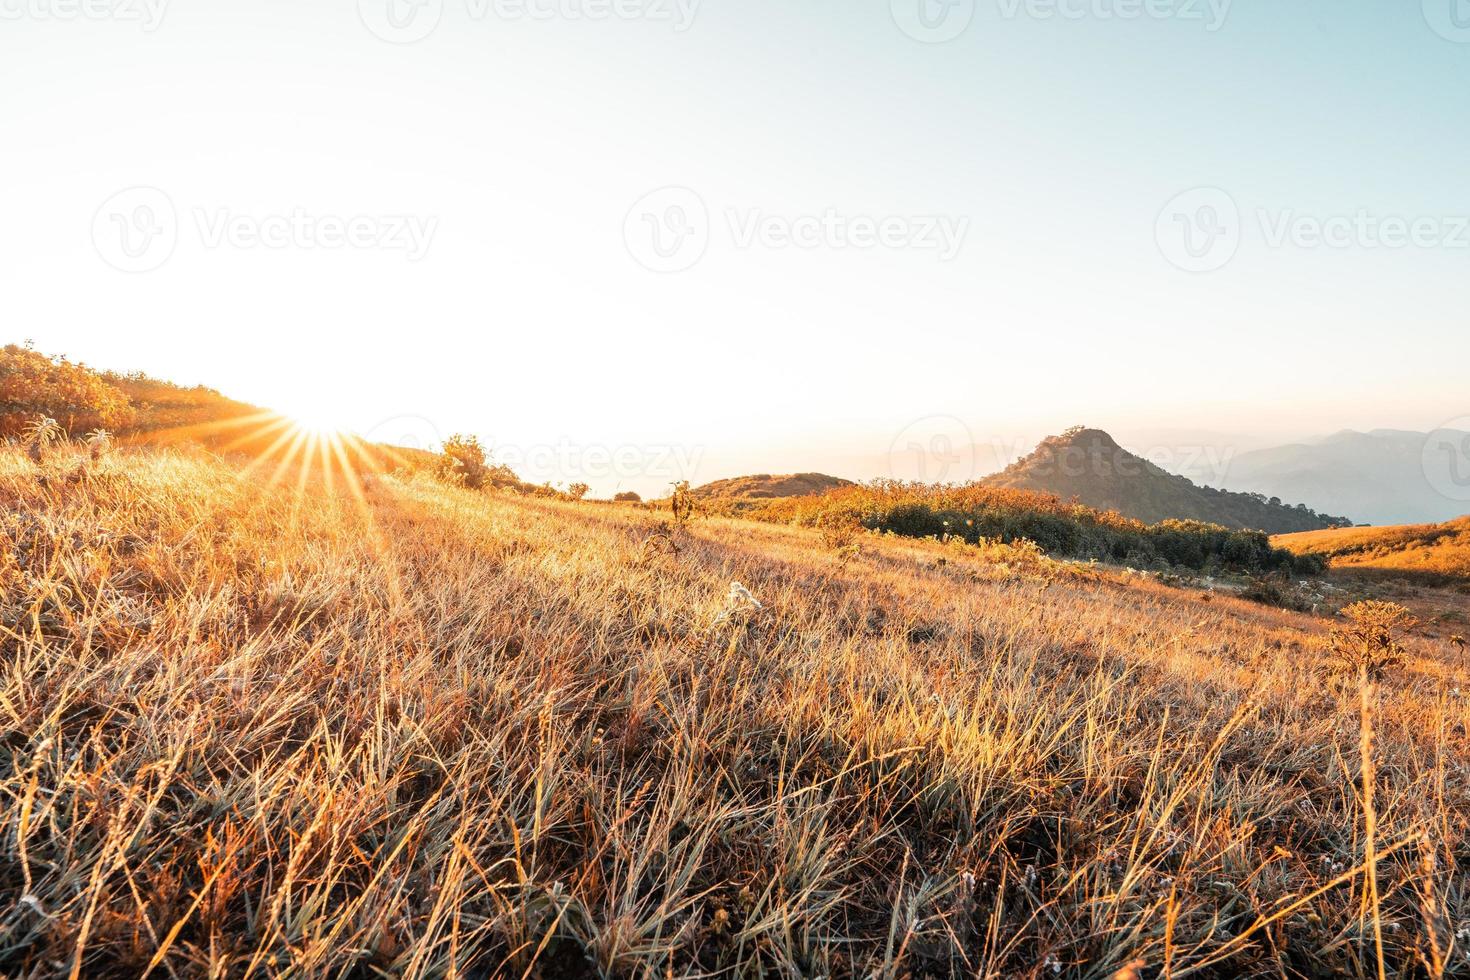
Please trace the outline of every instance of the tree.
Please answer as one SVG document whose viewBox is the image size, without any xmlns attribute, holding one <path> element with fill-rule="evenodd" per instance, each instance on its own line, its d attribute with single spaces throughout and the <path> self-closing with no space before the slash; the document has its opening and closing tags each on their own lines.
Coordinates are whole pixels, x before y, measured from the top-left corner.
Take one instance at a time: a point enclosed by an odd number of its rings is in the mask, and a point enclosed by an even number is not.
<svg viewBox="0 0 1470 980">
<path fill-rule="evenodd" d="M 70 362 L 64 358 L 50 358 L 29 348 L 11 344 L 0 350 L 0 436 L 20 435 L 27 425 L 39 418 L 53 418 L 67 434 L 76 435 L 99 429 L 123 429 L 135 420 L 135 412 L 126 394 L 83 365 Z"/>
<path fill-rule="evenodd" d="M 639 503 L 643 500 L 638 493 L 630 491 L 624 491 L 616 494 L 613 498 L 615 502 L 634 503 Z"/>
<path fill-rule="evenodd" d="M 567 495 L 573 500 L 582 500 L 590 490 L 590 486 L 585 483 L 578 482 L 570 485 L 566 491 Z"/>
</svg>

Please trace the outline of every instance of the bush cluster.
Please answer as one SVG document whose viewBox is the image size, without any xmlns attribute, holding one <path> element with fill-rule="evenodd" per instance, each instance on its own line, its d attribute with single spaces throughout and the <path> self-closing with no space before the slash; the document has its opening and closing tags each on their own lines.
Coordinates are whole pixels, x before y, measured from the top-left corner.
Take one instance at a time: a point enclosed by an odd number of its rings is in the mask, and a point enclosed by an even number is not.
<svg viewBox="0 0 1470 980">
<path fill-rule="evenodd" d="M 136 414 L 126 394 L 89 368 L 60 357 L 48 357 L 26 346 L 11 344 L 0 350 L 0 436 L 11 437 L 22 435 L 28 426 L 43 418 L 54 419 L 67 434 L 76 435 L 99 429 L 120 429 L 132 424 Z"/>
<path fill-rule="evenodd" d="M 1294 557 L 1290 552 L 1273 547 L 1265 532 L 1237 530 L 1200 522 L 1171 520 L 1151 525 L 1116 514 L 1062 501 L 1057 495 L 977 484 L 939 487 L 882 480 L 871 484 L 842 488 L 820 496 L 775 500 L 746 511 L 752 517 L 819 527 L 836 515 L 851 518 L 867 529 L 914 537 L 958 537 L 972 544 L 988 538 L 1008 543 L 1024 539 L 1034 542 L 1053 557 L 1119 562 L 1142 567 L 1178 566 L 1197 570 L 1224 569 L 1259 573 L 1277 571 L 1314 575 L 1323 569 L 1319 559 Z"/>
<path fill-rule="evenodd" d="M 574 483 L 564 491 L 547 484 L 538 485 L 525 482 L 508 466 L 494 463 L 477 437 L 473 435 L 453 434 L 443 444 L 433 466 L 433 474 L 445 482 L 474 489 L 506 490 L 529 496 L 575 501 L 583 499 L 591 489 L 586 483 Z"/>
</svg>

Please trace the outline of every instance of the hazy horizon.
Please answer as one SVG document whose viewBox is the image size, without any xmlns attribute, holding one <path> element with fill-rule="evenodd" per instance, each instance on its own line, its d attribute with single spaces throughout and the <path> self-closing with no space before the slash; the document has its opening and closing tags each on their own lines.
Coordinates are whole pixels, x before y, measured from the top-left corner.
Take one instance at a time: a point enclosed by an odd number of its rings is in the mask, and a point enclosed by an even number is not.
<svg viewBox="0 0 1470 980">
<path fill-rule="evenodd" d="M 312 421 L 392 439 L 395 431 L 471 432 L 519 452 L 642 452 L 635 474 L 590 480 L 596 493 L 667 486 L 648 459 L 671 447 L 700 455 L 696 481 L 757 471 L 818 470 L 849 477 L 916 428 L 969 431 L 978 445 L 1020 445 L 1081 422 L 1147 446 L 1164 427 L 1226 442 L 1237 452 L 1352 428 L 1431 429 L 1465 416 L 1462 263 L 1470 243 L 1459 165 L 1467 142 L 1454 96 L 1470 76 L 1465 33 L 1435 4 L 1353 10 L 1322 2 L 1268 8 L 1204 1 L 867 2 L 848 8 L 655 0 L 192 4 L 106 0 L 73 17 L 40 2 L 6 6 L 0 76 L 23 95 L 0 106 L 4 279 L 19 338 L 95 365 L 205 385 Z"/>
</svg>

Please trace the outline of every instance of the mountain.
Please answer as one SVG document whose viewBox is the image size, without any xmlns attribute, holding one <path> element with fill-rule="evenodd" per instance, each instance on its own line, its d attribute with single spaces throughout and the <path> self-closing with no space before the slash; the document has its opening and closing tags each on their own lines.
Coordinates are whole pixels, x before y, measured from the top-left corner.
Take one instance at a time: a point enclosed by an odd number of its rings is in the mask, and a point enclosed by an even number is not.
<svg viewBox="0 0 1470 980">
<path fill-rule="evenodd" d="M 852 485 L 850 481 L 818 473 L 802 473 L 798 474 L 774 476 L 769 474 L 750 475 L 711 482 L 690 491 L 698 499 L 750 500 L 769 499 L 812 495 L 824 493 L 835 488 Z"/>
<path fill-rule="evenodd" d="M 1306 502 L 1309 507 L 1353 515 L 1356 520 L 1377 524 L 1431 523 L 1449 520 L 1470 511 L 1470 433 L 1448 429 L 1425 432 L 1381 429 L 1365 432 L 1346 430 L 1320 440 L 1243 453 L 1231 461 L 1221 482 L 1229 488 Z"/>
<path fill-rule="evenodd" d="M 1111 510 L 1147 523 L 1173 519 L 1204 521 L 1234 528 L 1250 528 L 1275 534 L 1320 529 L 1347 523 L 1346 519 L 1317 514 L 1302 505 L 1292 506 L 1254 494 L 1232 493 L 1197 485 L 1185 477 L 1172 474 L 1119 446 L 1105 431 L 1079 427 L 1044 440 L 1035 451 L 983 482 L 990 486 L 1048 492 L 1102 510 Z"/>
<path fill-rule="evenodd" d="M 1273 538 L 1272 544 L 1300 555 L 1317 556 L 1327 560 L 1330 567 L 1365 575 L 1409 578 L 1429 584 L 1470 581 L 1470 516 L 1447 523 L 1388 527 L 1359 527 L 1281 535 Z"/>
</svg>

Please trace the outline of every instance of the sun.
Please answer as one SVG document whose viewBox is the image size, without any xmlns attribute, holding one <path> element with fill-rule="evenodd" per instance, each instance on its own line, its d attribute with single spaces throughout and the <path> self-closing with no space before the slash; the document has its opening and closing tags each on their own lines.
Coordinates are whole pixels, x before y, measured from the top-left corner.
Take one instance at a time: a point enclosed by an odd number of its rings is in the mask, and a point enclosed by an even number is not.
<svg viewBox="0 0 1470 980">
<path fill-rule="evenodd" d="M 336 406 L 329 404 L 306 404 L 297 406 L 285 413 L 297 431 L 316 438 L 342 437 L 350 431 L 350 427 Z"/>
</svg>

